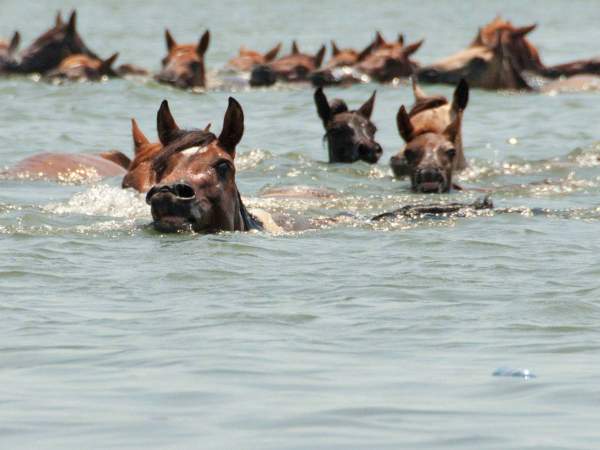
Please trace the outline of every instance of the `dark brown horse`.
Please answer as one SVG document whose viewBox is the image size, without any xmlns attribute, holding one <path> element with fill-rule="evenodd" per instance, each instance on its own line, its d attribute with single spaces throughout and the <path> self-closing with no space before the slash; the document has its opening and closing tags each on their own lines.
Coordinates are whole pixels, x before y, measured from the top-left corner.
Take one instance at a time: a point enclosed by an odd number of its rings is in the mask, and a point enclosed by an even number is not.
<svg viewBox="0 0 600 450">
<path fill-rule="evenodd" d="M 425 94 L 418 84 L 415 78 L 413 78 L 413 90 L 415 101 L 408 114 L 416 134 L 422 134 L 426 131 L 442 134 L 467 107 L 469 96 L 469 87 L 465 80 L 460 81 L 454 92 L 453 99 L 451 103 L 444 96 L 438 95 L 429 96 Z M 460 126 L 455 136 L 454 147 L 457 153 L 453 159 L 453 171 L 458 172 L 463 170 L 468 166 L 464 154 L 461 130 Z M 395 176 L 400 177 L 410 175 L 411 170 L 403 150 L 390 159 L 390 164 Z"/>
<path fill-rule="evenodd" d="M 321 66 L 325 52 L 325 46 L 322 46 L 315 55 L 311 55 L 301 52 L 295 40 L 292 45 L 292 50 L 290 54 L 279 58 L 267 64 L 257 66 L 252 70 L 250 82 L 251 86 L 268 86 L 274 84 L 277 80 L 291 82 L 308 81 L 310 74 L 316 70 Z"/>
<path fill-rule="evenodd" d="M 453 122 L 441 132 L 416 128 L 403 104 L 397 115 L 397 124 L 399 132 L 406 144 L 402 152 L 406 160 L 411 181 L 411 187 L 414 192 L 427 193 L 441 193 L 450 191 L 454 185 L 452 181 L 456 157 L 458 153 L 455 144 L 461 128 L 462 110 L 458 112 Z"/>
<path fill-rule="evenodd" d="M 157 121 L 159 137 L 164 147 L 153 160 L 152 166 L 156 179 L 155 185 L 148 191 L 146 199 L 151 208 L 154 228 L 165 233 L 186 230 L 204 233 L 212 233 L 222 231 L 245 231 L 262 228 L 261 224 L 246 210 L 236 185 L 234 160 L 237 146 L 241 139 L 244 131 L 244 115 L 241 107 L 235 99 L 229 97 L 229 103 L 224 119 L 222 130 L 218 137 L 208 131 L 192 131 L 180 129 L 171 115 L 167 101 L 163 102 L 159 110 Z"/>
<path fill-rule="evenodd" d="M 208 48 L 210 40 L 210 34 L 208 30 L 203 34 L 197 44 L 178 44 L 173 38 L 169 30 L 165 30 L 165 37 L 168 54 L 162 61 L 162 69 L 156 76 L 156 80 L 160 82 L 170 84 L 183 89 L 196 88 L 202 88 L 206 86 L 206 79 L 204 57 Z"/>
<path fill-rule="evenodd" d="M 410 77 L 420 66 L 410 58 L 423 44 L 423 40 L 408 45 L 404 45 L 404 39 L 403 35 L 399 35 L 397 41 L 385 41 L 381 34 L 377 32 L 377 36 L 368 54 L 357 64 L 356 68 L 361 72 L 367 75 L 372 79 L 379 82 L 389 82 L 399 78 Z"/>
<path fill-rule="evenodd" d="M 281 47 L 281 43 L 280 43 L 264 54 L 256 51 L 250 50 L 242 46 L 239 50 L 239 54 L 227 62 L 227 67 L 231 70 L 242 72 L 250 72 L 254 66 L 271 63 L 277 56 Z"/>
<path fill-rule="evenodd" d="M 9 42 L 0 38 L 0 72 L 4 71 L 6 66 L 15 65 L 16 63 L 14 58 L 20 43 L 20 36 L 19 32 L 15 32 L 13 36 Z"/>
<path fill-rule="evenodd" d="M 72 55 L 78 54 L 82 54 L 95 59 L 99 57 L 86 46 L 77 31 L 77 27 L 76 23 L 77 15 L 76 11 L 73 11 L 67 23 L 63 22 L 60 13 L 56 16 L 55 26 L 36 39 L 32 44 L 21 52 L 19 56 L 20 60 L 13 64 L 7 65 L 7 70 L 19 73 L 45 73 L 59 66 L 63 60 Z"/>
<path fill-rule="evenodd" d="M 116 53 L 104 60 L 93 58 L 86 55 L 79 54 L 70 56 L 63 60 L 57 69 L 48 72 L 47 77 L 56 80 L 83 81 L 99 81 L 111 77 L 117 77 L 118 75 L 112 67 L 119 54 Z"/>
<path fill-rule="evenodd" d="M 537 65 L 536 58 L 538 52 L 530 53 L 533 48 L 525 39 L 525 35 L 532 31 L 535 27 L 527 27 L 517 28 L 497 23 L 485 33 L 480 32 L 470 47 L 451 56 L 418 70 L 418 79 L 424 82 L 456 84 L 462 79 L 466 80 L 470 86 L 485 89 L 532 90 L 523 76 L 523 71 Z"/>
<path fill-rule="evenodd" d="M 339 162 L 350 163 L 361 160 L 373 164 L 377 162 L 382 154 L 382 147 L 375 140 L 376 127 L 370 120 L 373 111 L 375 99 L 375 92 L 359 109 L 350 111 L 343 100 L 334 99 L 330 104 L 321 87 L 315 91 L 314 98 L 318 114 L 322 121 L 325 129 L 330 163 L 335 163 Z"/>
</svg>

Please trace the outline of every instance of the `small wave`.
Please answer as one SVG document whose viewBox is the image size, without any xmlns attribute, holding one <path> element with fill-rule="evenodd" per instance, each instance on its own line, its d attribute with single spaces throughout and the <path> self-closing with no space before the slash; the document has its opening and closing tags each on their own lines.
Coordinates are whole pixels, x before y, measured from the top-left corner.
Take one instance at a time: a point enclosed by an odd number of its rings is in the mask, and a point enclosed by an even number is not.
<svg viewBox="0 0 600 450">
<path fill-rule="evenodd" d="M 139 219 L 140 218 L 149 218 L 149 208 L 145 203 L 141 195 L 131 190 L 125 190 L 117 187 L 105 185 L 95 185 L 85 191 L 77 193 L 70 199 L 65 202 L 48 204 L 43 208 L 47 212 L 60 215 L 69 214 L 79 214 L 89 216 L 103 216 L 119 218 Z"/>
</svg>

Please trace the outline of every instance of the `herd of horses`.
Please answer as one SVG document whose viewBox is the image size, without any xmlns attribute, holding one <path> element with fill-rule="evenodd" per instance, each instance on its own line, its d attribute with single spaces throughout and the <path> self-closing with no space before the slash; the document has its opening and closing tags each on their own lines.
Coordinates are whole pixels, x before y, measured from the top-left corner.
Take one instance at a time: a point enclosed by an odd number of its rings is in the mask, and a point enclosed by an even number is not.
<svg viewBox="0 0 600 450">
<path fill-rule="evenodd" d="M 371 120 L 375 102 L 375 93 L 357 109 L 350 109 L 343 100 L 327 98 L 323 88 L 328 85 L 345 85 L 367 81 L 388 82 L 401 78 L 412 78 L 414 103 L 410 109 L 400 106 L 396 119 L 398 131 L 406 145 L 389 161 L 396 177 L 410 177 L 412 191 L 424 193 L 441 193 L 460 188 L 453 180 L 453 175 L 467 167 L 461 132 L 463 115 L 468 103 L 470 88 L 533 90 L 532 79 L 536 78 L 535 89 L 586 89 L 600 83 L 600 60 L 581 60 L 553 66 L 544 66 L 537 50 L 526 37 L 536 26 L 515 27 L 510 22 L 497 18 L 480 29 L 469 47 L 434 64 L 422 66 L 412 58 L 424 41 L 405 45 L 403 35 L 393 42 L 384 40 L 380 32 L 364 50 L 341 49 L 332 41 L 332 58 L 323 66 L 325 46 L 314 55 L 302 53 L 295 42 L 289 55 L 278 57 L 281 43 L 264 54 L 242 48 L 238 56 L 228 61 L 228 70 L 247 74 L 250 86 L 265 86 L 278 82 L 309 82 L 315 85 L 314 100 L 318 116 L 324 126 L 330 162 L 351 163 L 359 160 L 376 164 L 384 151 L 375 138 L 377 129 Z M 262 228 L 264 221 L 247 212 L 234 179 L 236 148 L 244 134 L 244 114 L 240 104 L 230 96 L 220 135 L 212 134 L 209 125 L 203 129 L 182 129 L 172 116 L 167 100 L 163 101 L 157 113 L 157 142 L 150 141 L 132 118 L 133 160 L 120 151 L 109 151 L 98 155 L 45 153 L 32 156 L 20 162 L 4 174 L 11 176 L 31 175 L 47 179 L 58 179 L 65 174 L 91 170 L 100 177 L 122 176 L 122 186 L 145 194 L 152 213 L 154 226 L 161 231 L 193 230 L 197 232 L 242 231 Z M 38 74 L 49 79 L 94 81 L 121 76 L 151 76 L 146 69 L 130 64 L 113 67 L 118 54 L 102 59 L 88 48 L 77 31 L 77 15 L 74 11 L 66 22 L 58 13 L 54 26 L 22 51 L 18 51 L 20 37 L 17 32 L 10 41 L 0 41 L 0 74 Z M 205 56 L 210 44 L 210 34 L 207 30 L 196 44 L 178 44 L 168 30 L 165 34 L 167 50 L 161 69 L 154 77 L 157 81 L 186 89 L 206 86 Z M 427 95 L 420 86 L 422 82 L 456 85 L 452 100 L 439 95 Z"/>
</svg>

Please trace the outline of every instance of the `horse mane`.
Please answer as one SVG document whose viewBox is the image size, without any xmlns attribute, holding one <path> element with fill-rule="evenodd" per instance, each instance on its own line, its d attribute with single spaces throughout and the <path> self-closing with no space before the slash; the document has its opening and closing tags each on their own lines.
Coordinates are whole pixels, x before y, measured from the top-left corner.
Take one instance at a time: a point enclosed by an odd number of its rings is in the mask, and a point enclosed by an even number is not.
<svg viewBox="0 0 600 450">
<path fill-rule="evenodd" d="M 203 147 L 208 145 L 218 138 L 213 133 L 202 130 L 193 130 L 191 131 L 185 131 L 176 139 L 164 147 L 156 156 L 152 164 L 152 168 L 159 179 L 163 172 L 166 169 L 167 163 L 170 157 L 177 153 L 196 146 Z"/>
<path fill-rule="evenodd" d="M 422 112 L 427 110 L 436 108 L 448 104 L 448 100 L 442 96 L 432 96 L 434 97 L 429 97 L 425 99 L 417 101 L 417 102 L 411 109 L 408 114 L 410 118 Z"/>
<path fill-rule="evenodd" d="M 242 200 L 239 191 L 237 193 L 238 197 L 240 213 L 243 222 L 246 230 L 253 230 L 264 231 L 264 224 L 259 220 L 251 214 L 249 213 Z"/>
</svg>

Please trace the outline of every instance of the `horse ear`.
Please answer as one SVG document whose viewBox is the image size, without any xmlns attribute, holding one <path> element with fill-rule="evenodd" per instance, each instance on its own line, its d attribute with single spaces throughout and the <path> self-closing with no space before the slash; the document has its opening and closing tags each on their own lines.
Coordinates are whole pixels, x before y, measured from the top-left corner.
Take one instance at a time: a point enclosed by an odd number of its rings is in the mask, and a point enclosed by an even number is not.
<svg viewBox="0 0 600 450">
<path fill-rule="evenodd" d="M 292 54 L 299 54 L 300 52 L 297 42 L 294 40 L 292 43 Z"/>
<path fill-rule="evenodd" d="M 319 50 L 314 57 L 315 68 L 319 68 L 320 67 L 323 61 L 325 55 L 326 49 L 325 45 L 322 45 L 322 46 Z"/>
<path fill-rule="evenodd" d="M 204 132 L 207 132 L 207 134 L 210 130 L 212 124 L 210 123 L 209 122 L 205 128 L 204 127 Z"/>
<path fill-rule="evenodd" d="M 511 36 L 514 38 L 522 38 L 537 28 L 537 24 L 533 24 L 531 25 L 517 28 L 511 31 Z"/>
<path fill-rule="evenodd" d="M 143 133 L 139 127 L 136 120 L 132 118 L 131 120 L 132 130 L 132 135 L 134 146 L 134 153 L 137 154 L 140 150 L 143 145 L 149 144 L 149 140 L 147 138 Z"/>
<path fill-rule="evenodd" d="M 465 110 L 467 106 L 469 98 L 469 86 L 465 79 L 461 79 L 454 91 L 452 105 L 452 109 L 456 112 Z"/>
<path fill-rule="evenodd" d="M 332 114 L 330 106 L 326 96 L 323 91 L 324 90 L 320 87 L 314 92 L 314 99 L 317 109 L 318 114 L 322 121 L 324 126 L 326 127 L 332 116 Z"/>
<path fill-rule="evenodd" d="M 396 117 L 397 125 L 399 133 L 403 140 L 408 143 L 411 140 L 414 133 L 414 128 L 412 124 L 409 116 L 404 105 L 402 105 L 399 110 Z"/>
<path fill-rule="evenodd" d="M 335 42 L 336 41 L 331 40 L 332 55 L 335 56 L 337 56 L 340 52 L 340 50 Z"/>
<path fill-rule="evenodd" d="M 165 146 L 169 144 L 172 140 L 176 132 L 180 130 L 174 119 L 170 111 L 169 106 L 167 100 L 163 100 L 157 114 L 157 130 L 159 139 L 161 143 Z"/>
<path fill-rule="evenodd" d="M 451 142 L 455 142 L 460 132 L 461 128 L 463 111 L 459 110 L 456 115 L 455 119 L 448 125 L 444 131 L 444 135 L 448 137 Z"/>
<path fill-rule="evenodd" d="M 266 53 L 265 52 L 264 58 L 265 62 L 270 62 L 274 60 L 277 56 L 280 50 L 282 45 L 281 42 L 274 47 Z"/>
<path fill-rule="evenodd" d="M 196 49 L 196 53 L 201 57 L 203 57 L 207 50 L 210 42 L 210 34 L 209 30 L 206 30 L 200 39 L 199 43 Z"/>
<path fill-rule="evenodd" d="M 410 44 L 405 47 L 403 47 L 403 53 L 406 57 L 410 56 L 414 53 L 421 47 L 424 42 L 424 39 L 421 40 L 416 42 L 412 44 Z"/>
<path fill-rule="evenodd" d="M 412 84 L 413 94 L 415 98 L 415 102 L 423 101 L 428 97 L 418 84 L 418 80 L 416 76 L 412 76 L 411 78 Z"/>
<path fill-rule="evenodd" d="M 359 62 L 363 60 L 373 51 L 374 45 L 375 44 L 371 43 L 364 49 L 359 53 L 357 60 Z"/>
<path fill-rule="evenodd" d="M 19 32 L 15 31 L 9 45 L 8 51 L 9 55 L 10 55 L 14 54 L 17 50 L 19 46 L 21 37 Z"/>
<path fill-rule="evenodd" d="M 58 28 L 62 27 L 64 24 L 62 17 L 61 11 L 59 10 L 56 15 L 55 20 L 55 27 Z"/>
<path fill-rule="evenodd" d="M 176 46 L 177 44 L 175 40 L 168 29 L 165 29 L 165 37 L 167 49 L 170 52 L 172 48 Z"/>
<path fill-rule="evenodd" d="M 67 35 L 74 36 L 76 32 L 77 11 L 73 10 L 69 19 L 66 30 L 67 34 Z"/>
<path fill-rule="evenodd" d="M 238 143 L 240 142 L 244 132 L 244 114 L 241 106 L 233 97 L 229 97 L 229 103 L 224 118 L 222 130 L 218 138 L 218 144 L 233 157 L 235 157 L 235 150 Z"/>
<path fill-rule="evenodd" d="M 368 119 L 370 119 L 374 108 L 374 104 L 376 95 L 376 91 L 374 91 L 370 98 L 357 110 L 358 113 L 364 117 Z"/>
<path fill-rule="evenodd" d="M 376 31 L 376 37 L 375 35 L 374 45 L 376 46 L 380 46 L 385 44 L 385 40 L 382 35 L 379 31 Z"/>
<path fill-rule="evenodd" d="M 397 42 L 402 46 L 404 46 L 405 38 L 403 33 L 399 33 Z"/>
<path fill-rule="evenodd" d="M 112 70 L 111 69 L 111 68 L 117 58 L 118 58 L 119 54 L 120 53 L 116 52 L 108 58 L 103 61 L 102 62 L 100 66 L 99 71 L 100 73 L 105 74 Z"/>
</svg>

